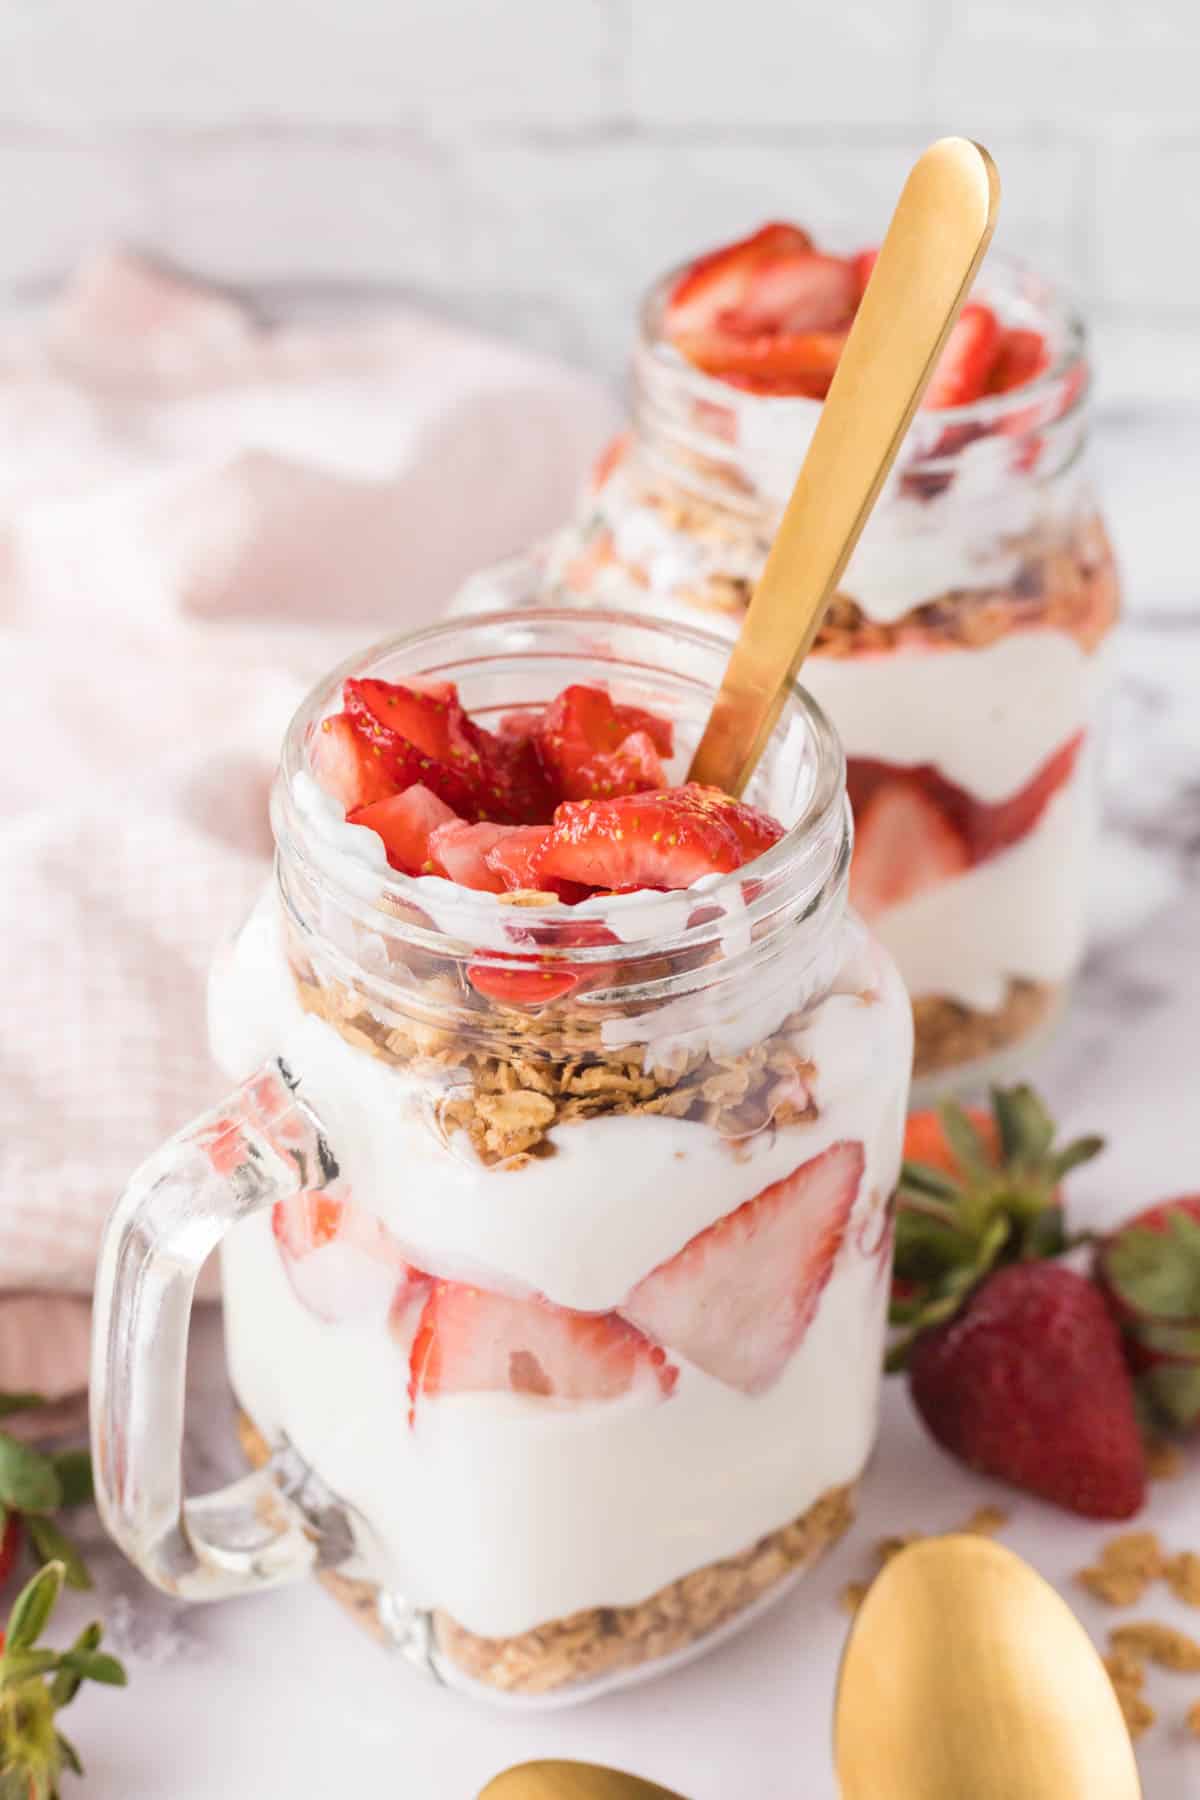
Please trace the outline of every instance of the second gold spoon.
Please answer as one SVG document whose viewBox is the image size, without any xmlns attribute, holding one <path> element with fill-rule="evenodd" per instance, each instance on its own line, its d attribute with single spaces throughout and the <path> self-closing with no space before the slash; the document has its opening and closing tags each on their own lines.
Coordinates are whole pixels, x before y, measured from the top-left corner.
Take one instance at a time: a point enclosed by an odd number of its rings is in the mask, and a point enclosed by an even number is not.
<svg viewBox="0 0 1200 1800">
<path fill-rule="evenodd" d="M 708 723 L 691 765 L 688 778 L 740 795 L 779 716 L 788 688 L 810 646 L 936 364 L 992 235 L 999 192 L 997 172 L 985 149 L 964 138 L 946 138 L 926 149 L 909 174 L 838 364 L 805 460 L 747 612 Z"/>
</svg>

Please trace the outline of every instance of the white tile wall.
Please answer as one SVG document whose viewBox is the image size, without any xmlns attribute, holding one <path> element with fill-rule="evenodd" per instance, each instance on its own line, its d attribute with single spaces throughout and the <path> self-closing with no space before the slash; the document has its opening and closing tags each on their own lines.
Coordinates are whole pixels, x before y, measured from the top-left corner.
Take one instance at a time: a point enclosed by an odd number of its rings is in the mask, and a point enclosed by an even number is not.
<svg viewBox="0 0 1200 1800">
<path fill-rule="evenodd" d="M 1118 391 L 1200 385 L 1200 233 L 1191 220 L 1200 183 L 1200 0 L 643 0 L 133 0 L 0 0 L 0 283 L 25 293 L 56 279 L 85 247 L 116 235 L 217 278 L 289 297 L 327 288 L 400 291 L 609 369 L 623 361 L 636 292 L 663 263 L 770 215 L 789 215 L 852 240 L 879 232 L 913 152 L 943 129 L 974 132 L 994 148 L 1006 186 L 998 242 L 1038 259 L 1076 286 L 1112 349 Z"/>
</svg>

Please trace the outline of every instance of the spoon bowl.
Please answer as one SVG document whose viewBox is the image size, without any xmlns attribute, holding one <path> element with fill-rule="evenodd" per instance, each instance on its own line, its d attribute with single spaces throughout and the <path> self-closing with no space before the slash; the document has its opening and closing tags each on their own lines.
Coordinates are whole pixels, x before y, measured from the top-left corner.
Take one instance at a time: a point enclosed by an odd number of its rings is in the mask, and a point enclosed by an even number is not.
<svg viewBox="0 0 1200 1800">
<path fill-rule="evenodd" d="M 986 1538 L 957 1535 L 915 1543 L 892 1560 L 872 1585 L 857 1614 L 842 1661 L 835 1707 L 835 1759 L 843 1800 L 1059 1800 L 1141 1800 L 1132 1747 L 1112 1684 L 1086 1632 L 1057 1592 L 1016 1555 Z"/>
<path fill-rule="evenodd" d="M 551 1759 L 528 1763 L 508 1769 L 488 1783 L 477 1800 L 683 1800 L 678 1794 L 640 1777 L 603 1766 L 569 1760 Z"/>
</svg>

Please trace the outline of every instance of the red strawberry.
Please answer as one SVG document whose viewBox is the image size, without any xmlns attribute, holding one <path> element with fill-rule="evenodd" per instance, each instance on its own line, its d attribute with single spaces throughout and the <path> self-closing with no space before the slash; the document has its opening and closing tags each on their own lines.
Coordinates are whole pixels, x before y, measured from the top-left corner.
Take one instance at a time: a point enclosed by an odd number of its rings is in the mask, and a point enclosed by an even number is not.
<svg viewBox="0 0 1200 1800">
<path fill-rule="evenodd" d="M 776 257 L 811 255 L 813 248 L 811 237 L 800 228 L 786 223 L 768 223 L 746 238 L 719 248 L 694 260 L 680 275 L 668 298 L 665 323 L 668 336 L 701 327 L 711 321 L 719 312 L 739 306 L 746 297 L 752 277 L 762 264 Z"/>
<path fill-rule="evenodd" d="M 688 784 L 681 788 L 605 801 L 565 803 L 557 809 L 551 834 L 540 856 L 543 876 L 576 881 L 586 886 L 626 891 L 644 888 L 673 889 L 685 887 L 703 875 L 737 869 L 746 859 L 741 833 L 755 829 L 739 818 L 740 804 L 709 789 Z"/>
<path fill-rule="evenodd" d="M 564 965 L 538 967 L 514 956 L 513 961 L 522 960 L 522 966 L 512 968 L 498 967 L 492 962 L 472 962 L 467 969 L 467 980 L 479 994 L 500 1004 L 524 1009 L 545 1004 L 564 997 L 579 986 L 580 976 L 576 970 Z M 495 951 L 493 957 L 502 960 L 504 953 Z"/>
<path fill-rule="evenodd" d="M 1138 1214 L 1103 1241 L 1096 1256 L 1096 1274 L 1123 1334 L 1127 1357 L 1138 1378 L 1139 1394 L 1156 1420 L 1174 1430 L 1190 1430 L 1200 1423 L 1200 1195 L 1185 1195 L 1163 1202 Z"/>
<path fill-rule="evenodd" d="M 664 1352 L 616 1314 L 578 1314 L 537 1298 L 519 1299 L 452 1282 L 438 1281 L 425 1303 L 410 1352 L 410 1397 L 414 1413 L 419 1402 L 454 1393 L 508 1392 L 547 1400 L 586 1403 L 617 1399 L 639 1386 L 656 1399 L 670 1395 L 678 1376 Z"/>
<path fill-rule="evenodd" d="M 1015 1263 L 989 1276 L 955 1317 L 920 1334 L 910 1356 L 910 1384 L 913 1401 L 932 1435 L 954 1454 L 981 1472 L 1004 1479 L 1071 1511 L 1095 1518 L 1124 1519 L 1137 1512 L 1145 1498 L 1145 1467 L 1130 1378 L 1123 1359 L 1118 1331 L 1099 1292 L 1088 1279 L 1059 1264 Z"/>
<path fill-rule="evenodd" d="M 469 824 L 457 818 L 437 826 L 431 834 L 430 848 L 434 861 L 450 880 L 465 887 L 495 893 L 504 891 L 504 879 L 486 863 L 487 854 L 515 830 L 534 829 L 486 823 Z"/>
<path fill-rule="evenodd" d="M 762 1392 L 777 1379 L 811 1324 L 844 1238 L 865 1165 L 861 1143 L 843 1141 L 834 1145 L 706 1229 L 636 1286 L 621 1311 L 646 1333 L 710 1375 L 748 1393 Z"/>
<path fill-rule="evenodd" d="M 737 801 L 720 789 L 698 783 L 689 783 L 675 791 L 682 805 L 693 805 L 706 812 L 711 808 L 716 808 L 722 821 L 733 831 L 741 847 L 743 863 L 760 856 L 784 835 L 783 827 L 769 815 L 748 803 Z"/>
<path fill-rule="evenodd" d="M 320 1319 L 334 1323 L 388 1309 L 399 1292 L 418 1286 L 425 1278 L 407 1260 L 381 1220 L 346 1197 L 327 1192 L 304 1191 L 276 1203 L 272 1211 L 272 1227 L 288 1279 L 302 1304 Z"/>
<path fill-rule="evenodd" d="M 513 827 L 485 853 L 487 868 L 498 876 L 505 891 L 542 891 L 551 893 L 564 903 L 573 904 L 587 897 L 591 890 L 577 883 L 551 879 L 543 874 L 541 867 L 541 852 L 550 837 L 551 827 L 547 825 Z"/>
<path fill-rule="evenodd" d="M 992 393 L 1007 392 L 1022 386 L 1034 379 L 1048 367 L 1049 355 L 1045 339 L 1040 332 L 1022 328 L 1002 329 L 997 352 L 987 382 L 987 392 Z"/>
<path fill-rule="evenodd" d="M 1020 791 L 1003 802 L 989 803 L 974 802 L 967 822 L 967 837 L 973 861 L 982 861 L 1019 841 L 1037 825 L 1054 795 L 1074 774 L 1086 735 L 1081 731 L 1059 748 Z"/>
<path fill-rule="evenodd" d="M 999 324 L 990 308 L 978 302 L 972 302 L 964 306 L 953 328 L 925 393 L 923 404 L 927 409 L 942 409 L 969 404 L 985 392 L 1000 343 Z"/>
<path fill-rule="evenodd" d="M 860 302 L 875 267 L 879 252 L 877 247 L 862 249 L 851 258 Z"/>
<path fill-rule="evenodd" d="M 373 830 L 384 842 L 389 865 L 411 875 L 444 873 L 431 852 L 430 837 L 435 828 L 458 820 L 452 809 L 422 784 L 418 783 L 399 794 L 347 812 L 348 822 Z"/>
<path fill-rule="evenodd" d="M 794 227 L 772 225 L 695 263 L 681 276 L 668 300 L 664 330 L 683 356 L 705 371 L 757 392 L 823 395 L 834 370 L 860 293 L 854 261 L 816 253 L 807 234 Z"/>
<path fill-rule="evenodd" d="M 856 821 L 856 841 L 850 881 L 851 901 L 867 921 L 965 871 L 970 861 L 967 846 L 957 830 L 917 783 L 901 776 L 878 787 Z"/>
<path fill-rule="evenodd" d="M 400 737 L 425 756 L 468 774 L 477 757 L 471 724 L 458 699 L 457 690 L 452 683 L 439 683 L 426 686 L 389 683 L 378 679 L 350 679 L 344 685 L 344 706 L 352 718 Z"/>
<path fill-rule="evenodd" d="M 312 736 L 310 754 L 313 778 L 349 812 L 385 799 L 409 784 L 403 766 L 376 744 L 364 738 L 346 713 L 339 713 L 323 720 Z"/>
<path fill-rule="evenodd" d="M 659 753 L 670 755 L 673 745 L 672 724 L 634 706 L 616 705 L 603 688 L 575 684 L 565 688 L 545 710 L 536 726 L 535 739 L 539 756 L 559 800 L 581 800 L 636 792 L 666 786 Z"/>
<path fill-rule="evenodd" d="M 2 1588 L 13 1568 L 19 1553 L 21 1538 L 21 1523 L 19 1514 L 14 1511 L 8 1511 L 3 1528 L 0 1532 L 0 1588 Z"/>
</svg>

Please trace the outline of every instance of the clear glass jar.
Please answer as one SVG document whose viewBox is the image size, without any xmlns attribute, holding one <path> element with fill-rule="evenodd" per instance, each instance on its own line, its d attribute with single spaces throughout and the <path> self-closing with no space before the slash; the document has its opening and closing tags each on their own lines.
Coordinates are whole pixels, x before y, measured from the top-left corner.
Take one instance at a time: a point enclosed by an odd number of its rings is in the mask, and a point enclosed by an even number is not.
<svg viewBox="0 0 1200 1800">
<path fill-rule="evenodd" d="M 203 1598 L 322 1566 L 413 1660 L 449 1683 L 497 1696 L 577 1699 L 695 1652 L 755 1612 L 845 1529 L 874 1436 L 890 1259 L 890 1200 L 898 1170 L 911 1052 L 911 1018 L 899 975 L 845 904 L 851 828 L 838 740 L 804 691 L 791 695 L 750 794 L 790 828 L 753 867 L 682 892 L 605 896 L 575 907 L 517 903 L 387 869 L 372 834 L 347 826 L 308 775 L 309 744 L 348 675 L 453 678 L 469 711 L 481 719 L 549 699 L 570 681 L 607 681 L 616 696 L 674 719 L 684 757 L 696 742 L 727 652 L 722 640 L 686 628 L 575 610 L 469 620 L 382 645 L 323 681 L 291 725 L 272 802 L 278 856 L 272 887 L 213 970 L 212 1046 L 238 1093 L 143 1171 L 119 1205 L 102 1256 L 95 1443 L 104 1516 L 122 1543 L 161 1585 Z M 227 1359 L 253 1452 L 269 1469 L 236 1508 L 227 1494 L 173 1509 L 163 1470 L 178 1467 L 177 1311 L 138 1311 L 155 1277 L 200 1254 L 232 1219 L 223 1247 Z"/>
<path fill-rule="evenodd" d="M 1091 733 L 1109 673 L 1106 649 L 1119 604 L 1114 563 L 1085 467 L 1088 375 L 1083 328 L 1043 280 L 1017 265 L 990 258 L 976 290 L 1006 325 L 1037 329 L 1047 340 L 1049 368 L 1027 386 L 962 407 L 919 414 L 855 554 L 803 678 L 843 737 L 858 834 L 851 898 L 896 958 L 915 1005 L 917 1075 L 973 1081 L 1028 1050 L 1030 1039 L 1052 1020 L 1081 956 L 1094 792 Z M 692 368 L 662 335 L 663 309 L 678 270 L 656 285 L 644 305 L 636 354 L 632 429 L 604 454 L 577 516 L 537 557 L 540 600 L 618 606 L 735 633 L 820 410 L 818 400 L 749 394 Z M 469 584 L 460 606 L 480 606 L 530 580 L 515 568 Z"/>
</svg>

